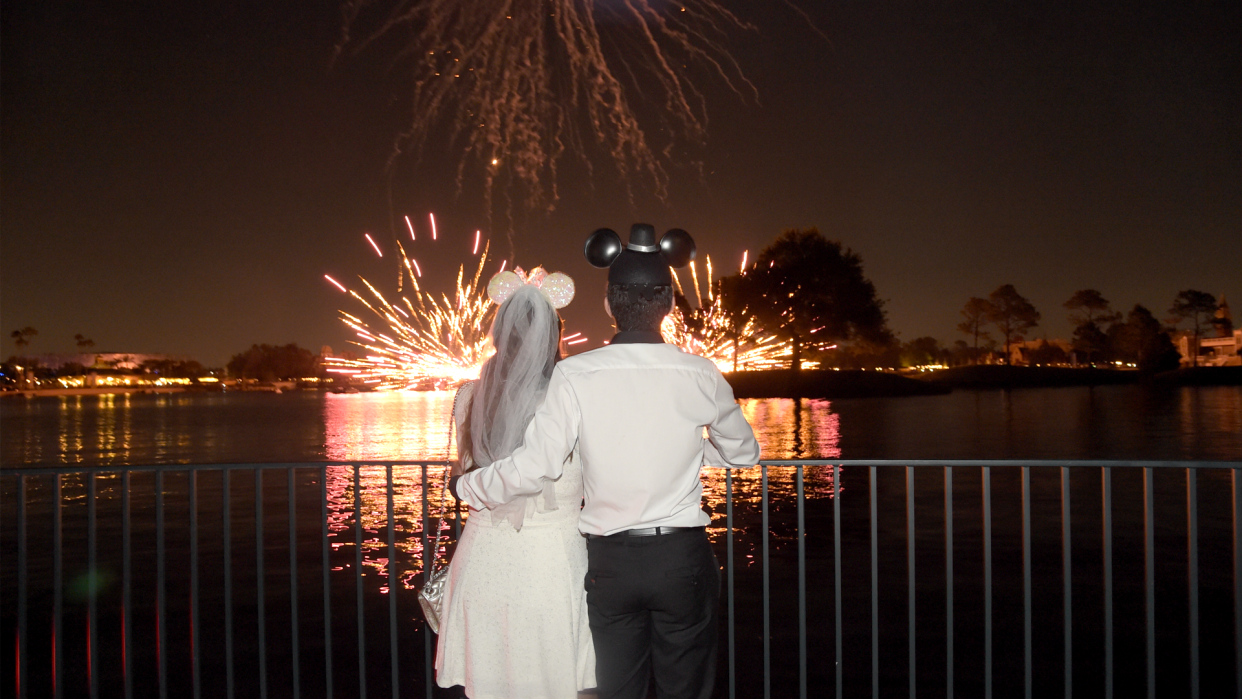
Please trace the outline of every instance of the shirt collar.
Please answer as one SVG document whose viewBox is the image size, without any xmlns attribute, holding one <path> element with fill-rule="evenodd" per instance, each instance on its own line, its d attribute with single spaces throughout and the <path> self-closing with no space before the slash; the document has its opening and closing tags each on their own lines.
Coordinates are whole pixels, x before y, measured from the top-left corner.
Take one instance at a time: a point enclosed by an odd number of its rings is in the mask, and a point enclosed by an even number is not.
<svg viewBox="0 0 1242 699">
<path fill-rule="evenodd" d="M 610 341 L 609 345 L 642 343 L 655 344 L 662 344 L 664 341 L 660 333 L 655 331 L 623 331 L 616 334 Z"/>
</svg>

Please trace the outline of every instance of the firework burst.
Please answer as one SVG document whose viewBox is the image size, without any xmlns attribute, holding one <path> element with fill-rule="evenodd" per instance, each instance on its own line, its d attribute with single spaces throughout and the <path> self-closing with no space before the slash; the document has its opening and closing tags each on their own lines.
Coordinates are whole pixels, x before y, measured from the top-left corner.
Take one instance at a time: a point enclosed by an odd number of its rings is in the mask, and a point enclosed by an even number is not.
<svg viewBox="0 0 1242 699">
<path fill-rule="evenodd" d="M 684 0 L 673 5 L 653 0 L 629 0 L 620 3 L 573 0 L 540 0 L 518 4 L 503 0 L 423 0 L 416 2 L 349 0 L 343 3 L 344 24 L 337 54 L 349 46 L 361 49 L 380 38 L 397 36 L 412 71 L 412 123 L 394 144 L 394 157 L 409 148 L 420 149 L 436 125 L 450 124 L 453 143 L 465 150 L 456 175 L 460 190 L 467 162 L 481 167 L 488 212 L 495 184 L 517 185 L 531 208 L 551 208 L 557 200 L 556 178 L 558 165 L 566 153 L 577 153 L 588 170 L 592 167 L 584 149 L 591 142 L 610 156 L 623 180 L 632 174 L 646 175 L 662 198 L 669 182 L 664 166 L 671 160 L 673 133 L 695 144 L 703 142 L 707 123 L 704 95 L 687 79 L 686 65 L 698 64 L 739 95 L 753 96 L 754 88 L 722 45 L 729 32 L 755 29 L 715 0 Z M 654 107 L 658 128 L 644 130 L 631 104 L 641 101 Z M 648 133 L 669 138 L 669 142 L 650 143 Z"/>
<path fill-rule="evenodd" d="M 420 288 L 417 262 L 408 256 L 398 241 L 399 263 L 409 278 L 411 294 L 389 299 L 364 278 L 358 277 L 366 291 L 363 295 L 326 276 L 327 280 L 361 303 L 371 314 L 369 321 L 342 310 L 340 314 L 342 322 L 353 330 L 359 339 L 352 342 L 365 353 L 360 359 L 328 358 L 324 360 L 328 372 L 351 377 L 381 390 L 448 388 L 477 377 L 481 365 L 493 353 L 488 335 L 494 308 L 480 282 L 488 258 L 489 246 L 485 244 L 473 276 L 466 278 L 464 263 L 459 269 L 453 295 L 442 294 L 438 297 Z"/>
<path fill-rule="evenodd" d="M 724 307 L 721 295 L 715 292 L 710 255 L 706 260 L 706 285 L 701 285 L 695 263 L 690 262 L 691 288 L 696 306 L 690 306 L 690 296 L 686 294 L 675 271 L 673 275 L 680 301 L 662 323 L 661 332 L 666 342 L 711 360 L 723 371 L 749 371 L 786 368 L 793 353 L 792 343 L 760 328 L 753 316 L 746 315 L 740 328 Z M 809 369 L 819 368 L 818 362 L 803 360 L 802 367 Z"/>
</svg>

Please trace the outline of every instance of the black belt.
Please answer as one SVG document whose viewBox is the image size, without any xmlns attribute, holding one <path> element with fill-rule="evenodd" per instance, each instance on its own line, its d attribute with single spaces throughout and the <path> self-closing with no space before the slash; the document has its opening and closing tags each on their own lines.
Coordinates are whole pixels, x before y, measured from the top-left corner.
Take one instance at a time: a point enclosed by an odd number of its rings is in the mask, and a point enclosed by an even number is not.
<svg viewBox="0 0 1242 699">
<path fill-rule="evenodd" d="M 610 535 L 588 534 L 588 538 L 594 539 L 601 538 L 624 537 L 638 537 L 668 535 L 680 532 L 693 531 L 691 530 L 704 531 L 705 527 L 701 526 L 695 527 L 684 527 L 658 526 L 656 527 L 631 529 L 618 532 Z"/>
</svg>

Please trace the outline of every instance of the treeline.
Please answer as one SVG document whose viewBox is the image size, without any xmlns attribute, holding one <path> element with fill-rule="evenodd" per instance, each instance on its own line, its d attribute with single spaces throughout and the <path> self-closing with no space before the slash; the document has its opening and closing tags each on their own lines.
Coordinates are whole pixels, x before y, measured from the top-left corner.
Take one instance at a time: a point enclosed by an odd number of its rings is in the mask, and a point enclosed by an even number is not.
<svg viewBox="0 0 1242 699">
<path fill-rule="evenodd" d="M 281 346 L 262 344 L 253 345 L 247 350 L 232 357 L 226 366 L 229 377 L 264 381 L 287 380 L 318 376 L 321 372 L 317 356 L 310 351 L 291 343 Z"/>
<path fill-rule="evenodd" d="M 985 298 L 971 297 L 961 312 L 964 319 L 956 328 L 968 337 L 947 348 L 931 336 L 900 342 L 888 326 L 886 312 L 872 282 L 864 275 L 861 257 L 838 241 L 827 240 L 816 228 L 787 230 L 737 274 L 717 280 L 723 318 L 697 318 L 684 298 L 677 299 L 689 324 L 722 323 L 725 333 L 740 336 L 746 328 L 774 335 L 792 344 L 791 368 L 798 369 L 803 361 L 815 360 L 825 367 L 856 368 L 970 364 L 985 361 L 1007 362 L 1041 321 L 1040 311 L 1011 284 L 1002 285 Z M 1137 304 L 1125 314 L 1113 311 L 1109 301 L 1096 289 L 1081 289 L 1063 303 L 1075 331 L 1068 348 L 1050 342 L 1023 344 L 1025 361 L 1035 364 L 1098 364 L 1122 362 L 1148 372 L 1177 368 L 1180 358 L 1172 337 L 1183 325 L 1196 344 L 1209 331 L 1224 337 L 1233 331 L 1229 319 L 1213 317 L 1219 305 L 1212 294 L 1194 289 L 1180 291 L 1169 310 L 1171 318 L 1164 324 L 1147 308 Z"/>
<path fill-rule="evenodd" d="M 1178 368 L 1180 355 L 1171 338 L 1181 324 L 1189 322 L 1188 333 L 1196 343 L 1210 327 L 1216 335 L 1226 336 L 1234 330 L 1228 317 L 1215 317 L 1219 305 L 1211 293 L 1191 289 L 1179 292 L 1168 312 L 1171 316 L 1167 325 L 1160 322 L 1148 308 L 1138 303 L 1126 314 L 1114 311 L 1109 301 L 1097 289 L 1083 289 L 1074 293 L 1062 306 L 1071 312 L 1068 317 L 1074 329 L 1070 349 L 1077 354 L 1078 363 L 1086 365 L 1124 363 L 1146 371 L 1162 371 Z M 977 363 L 996 348 L 999 343 L 1004 345 L 1003 361 L 1011 359 L 1013 345 L 1026 339 L 1028 332 L 1038 326 L 1041 316 L 1034 306 L 1011 285 L 1002 285 L 985 298 L 971 297 L 960 312 L 964 319 L 956 328 L 972 340 L 965 349 L 971 363 Z M 1049 364 L 1068 363 L 1070 359 L 1067 352 L 1058 346 L 1046 343 L 1032 351 L 1031 363 Z M 993 338 L 989 330 L 996 330 L 998 338 Z"/>
</svg>

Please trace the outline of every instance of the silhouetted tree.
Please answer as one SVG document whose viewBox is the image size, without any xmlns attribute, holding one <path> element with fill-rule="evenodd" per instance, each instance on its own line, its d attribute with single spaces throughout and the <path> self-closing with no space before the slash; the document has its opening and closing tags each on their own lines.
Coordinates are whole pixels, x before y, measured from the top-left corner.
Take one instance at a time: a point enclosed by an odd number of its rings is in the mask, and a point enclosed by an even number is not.
<svg viewBox="0 0 1242 699">
<path fill-rule="evenodd" d="M 1027 332 L 1038 325 L 1041 315 L 1029 301 L 1018 293 L 1013 285 L 1007 283 L 990 293 L 988 301 L 990 305 L 989 319 L 1003 336 L 1005 344 L 1005 360 L 1007 364 L 1011 362 L 1011 346 L 1014 341 L 1025 338 Z"/>
<path fill-rule="evenodd" d="M 76 345 L 79 350 L 86 350 L 95 347 L 95 342 L 81 334 L 76 334 L 75 339 Z"/>
<path fill-rule="evenodd" d="M 308 350 L 301 348 L 295 344 L 280 346 L 262 344 L 253 346 L 246 352 L 233 356 L 227 365 L 230 374 L 242 378 L 251 378 L 268 381 L 300 378 L 315 375 L 315 356 Z"/>
<path fill-rule="evenodd" d="M 1083 353 L 1087 365 L 1093 364 L 1095 360 L 1108 361 L 1109 339 L 1107 334 L 1095 323 L 1083 323 L 1075 328 L 1072 339 L 1072 344 L 1075 350 Z"/>
<path fill-rule="evenodd" d="M 153 374 L 166 378 L 198 378 L 207 372 L 199 362 L 192 360 L 161 359 L 163 360 L 146 360 L 139 367 L 144 373 Z"/>
<path fill-rule="evenodd" d="M 1227 302 L 1223 294 L 1219 301 L 1217 310 L 1211 321 L 1213 327 L 1218 337 L 1229 337 L 1233 334 L 1234 327 Z"/>
<path fill-rule="evenodd" d="M 1083 353 L 1087 364 L 1091 365 L 1093 356 L 1104 350 L 1107 340 L 1106 336 L 1100 328 L 1100 323 L 1111 323 L 1120 319 L 1121 314 L 1112 312 L 1109 301 L 1096 289 L 1085 289 L 1075 292 L 1071 298 L 1065 302 L 1064 307 L 1072 311 L 1068 319 L 1075 325 L 1073 349 Z"/>
<path fill-rule="evenodd" d="M 55 373 L 57 377 L 80 376 L 86 374 L 86 368 L 83 364 L 75 362 L 67 362 L 56 369 Z"/>
<path fill-rule="evenodd" d="M 1215 298 L 1211 293 L 1195 290 L 1182 290 L 1177 296 L 1172 307 L 1169 311 L 1174 317 L 1172 322 L 1176 323 L 1189 319 L 1192 323 L 1193 345 L 1188 348 L 1191 356 L 1192 366 L 1197 366 L 1198 346 L 1204 321 L 1210 321 L 1218 306 Z"/>
<path fill-rule="evenodd" d="M 30 338 L 37 336 L 38 332 L 35 328 L 27 326 L 19 330 L 14 330 L 10 335 L 14 342 L 18 352 L 21 353 L 22 349 L 30 344 Z"/>
<path fill-rule="evenodd" d="M 1044 340 L 1040 345 L 1030 348 L 1026 354 L 1031 364 L 1045 366 L 1067 364 L 1069 361 L 1069 356 L 1063 348 L 1057 345 Z"/>
<path fill-rule="evenodd" d="M 965 319 L 962 323 L 958 324 L 957 329 L 973 338 L 973 352 L 971 356 L 971 363 L 977 364 L 978 360 L 980 340 L 991 341 L 990 335 L 983 329 L 989 322 L 994 309 L 988 300 L 972 296 L 960 312 Z"/>
<path fill-rule="evenodd" d="M 727 307 L 739 314 L 752 314 L 765 330 L 792 342 L 791 369 L 800 370 L 803 350 L 851 340 L 875 347 L 887 347 L 893 344 L 893 337 L 887 327 L 885 313 L 871 281 L 864 276 L 861 257 L 837 241 L 829 241 L 814 228 L 803 230 L 787 230 L 758 256 L 743 274 L 722 279 L 720 289 Z"/>
<path fill-rule="evenodd" d="M 920 366 L 943 363 L 948 360 L 949 352 L 940 346 L 938 340 L 932 337 L 925 336 L 914 339 L 902 345 L 900 356 L 902 365 L 907 367 Z"/>
<path fill-rule="evenodd" d="M 1136 365 L 1140 371 L 1155 372 L 1176 369 L 1180 363 L 1180 356 L 1166 331 L 1148 309 L 1137 303 L 1127 316 L 1126 323 L 1116 323 L 1109 328 L 1110 348 L 1116 358 Z"/>
</svg>

